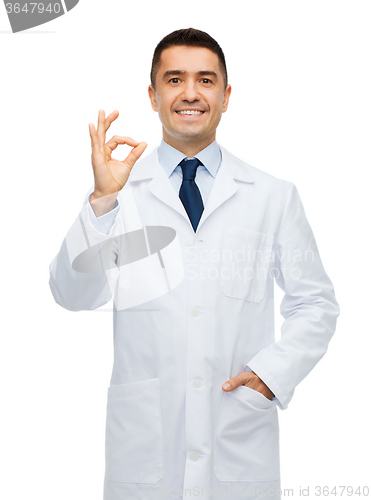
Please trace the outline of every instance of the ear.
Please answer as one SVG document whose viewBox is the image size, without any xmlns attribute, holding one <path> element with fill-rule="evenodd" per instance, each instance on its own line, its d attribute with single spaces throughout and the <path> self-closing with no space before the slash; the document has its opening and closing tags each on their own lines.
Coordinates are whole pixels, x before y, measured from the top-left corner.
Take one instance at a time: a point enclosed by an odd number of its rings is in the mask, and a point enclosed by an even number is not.
<svg viewBox="0 0 371 500">
<path fill-rule="evenodd" d="M 225 90 L 224 94 L 222 110 L 223 114 L 226 110 L 227 111 L 229 100 L 231 92 L 232 89 L 230 84 L 228 84 Z"/>
<path fill-rule="evenodd" d="M 158 111 L 158 107 L 157 102 L 156 93 L 151 83 L 148 88 L 149 97 L 151 102 L 152 109 L 155 111 Z"/>
</svg>

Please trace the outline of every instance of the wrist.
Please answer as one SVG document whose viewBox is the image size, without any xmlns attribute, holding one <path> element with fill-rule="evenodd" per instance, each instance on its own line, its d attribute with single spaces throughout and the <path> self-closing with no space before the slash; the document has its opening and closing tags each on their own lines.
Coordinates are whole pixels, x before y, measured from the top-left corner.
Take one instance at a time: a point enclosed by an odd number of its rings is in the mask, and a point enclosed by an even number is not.
<svg viewBox="0 0 371 500">
<path fill-rule="evenodd" d="M 89 200 L 93 201 L 97 199 L 103 198 L 110 199 L 116 199 L 118 195 L 119 191 L 109 192 L 107 193 L 94 189 L 93 193 L 91 195 Z"/>
</svg>

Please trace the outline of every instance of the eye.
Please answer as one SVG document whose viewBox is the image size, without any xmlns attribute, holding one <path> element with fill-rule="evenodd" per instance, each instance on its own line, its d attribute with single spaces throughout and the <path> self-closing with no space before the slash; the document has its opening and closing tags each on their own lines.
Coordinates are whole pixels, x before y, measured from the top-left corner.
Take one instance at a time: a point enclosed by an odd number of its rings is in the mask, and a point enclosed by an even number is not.
<svg viewBox="0 0 371 500">
<path fill-rule="evenodd" d="M 170 78 L 169 82 L 178 83 L 179 79 L 180 78 L 175 77 L 171 79 Z M 178 81 L 175 81 L 176 80 Z"/>
<path fill-rule="evenodd" d="M 203 81 L 201 82 L 206 83 L 212 83 L 210 79 L 206 78 L 205 78 L 201 80 Z"/>
</svg>

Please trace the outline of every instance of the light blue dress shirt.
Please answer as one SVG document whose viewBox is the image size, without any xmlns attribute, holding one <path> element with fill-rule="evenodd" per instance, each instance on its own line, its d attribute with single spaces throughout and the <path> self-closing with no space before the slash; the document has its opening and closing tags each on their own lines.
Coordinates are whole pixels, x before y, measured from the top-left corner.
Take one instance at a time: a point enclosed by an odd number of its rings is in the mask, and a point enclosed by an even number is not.
<svg viewBox="0 0 371 500">
<path fill-rule="evenodd" d="M 196 173 L 195 181 L 200 191 L 204 206 L 205 206 L 213 185 L 214 181 L 222 160 L 222 153 L 215 139 L 211 144 L 196 155 L 203 165 L 198 166 Z M 160 164 L 169 178 L 178 196 L 183 178 L 182 170 L 179 164 L 186 157 L 183 153 L 169 145 L 162 138 L 158 151 L 158 158 Z M 108 235 L 113 224 L 117 213 L 120 207 L 117 199 L 114 208 L 109 212 L 99 217 L 96 217 L 89 202 L 89 213 L 91 221 L 98 231 Z"/>
</svg>

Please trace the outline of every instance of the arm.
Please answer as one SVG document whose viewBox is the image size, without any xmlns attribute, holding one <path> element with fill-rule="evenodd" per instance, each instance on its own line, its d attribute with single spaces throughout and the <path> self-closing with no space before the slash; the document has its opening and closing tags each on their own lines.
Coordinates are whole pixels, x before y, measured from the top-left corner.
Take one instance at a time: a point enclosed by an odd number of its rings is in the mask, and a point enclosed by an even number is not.
<svg viewBox="0 0 371 500">
<path fill-rule="evenodd" d="M 132 225 L 136 226 L 137 216 L 131 211 L 135 204 L 129 189 L 122 195 L 124 213 L 119 213 L 120 207 L 116 198 L 126 183 L 134 164 L 146 148 L 146 143 L 139 143 L 131 138 L 115 136 L 105 144 L 106 132 L 111 124 L 118 116 L 118 111 L 114 112 L 105 119 L 104 111 L 99 111 L 97 132 L 93 124 L 89 124 L 92 147 L 92 162 L 95 184 L 93 194 L 86 195 L 82 209 L 66 236 L 58 253 L 50 265 L 50 279 L 49 284 L 55 301 L 61 306 L 73 311 L 98 308 L 110 300 L 117 275 L 116 261 L 118 253 L 117 237 L 132 229 Z M 134 147 L 125 160 L 119 161 L 111 158 L 112 152 L 120 144 L 127 144 Z M 115 210 L 118 217 L 111 219 L 111 226 L 102 231 L 97 222 L 102 217 L 110 218 Z"/>
<path fill-rule="evenodd" d="M 280 409 L 285 409 L 292 398 L 295 388 L 307 375 L 325 354 L 336 327 L 336 321 L 339 314 L 339 306 L 336 300 L 333 286 L 323 267 L 313 233 L 307 220 L 302 203 L 295 185 L 290 183 L 287 202 L 278 234 L 275 249 L 275 276 L 277 284 L 285 293 L 280 309 L 284 320 L 281 330 L 281 338 L 276 342 L 264 348 L 245 364 L 245 369 L 250 369 L 260 377 L 275 395 Z"/>
<path fill-rule="evenodd" d="M 124 231 L 120 218 L 113 222 L 108 234 L 98 231 L 91 219 L 89 197 L 86 196 L 80 213 L 75 220 L 64 239 L 60 249 L 49 267 L 50 275 L 49 285 L 56 303 L 69 310 L 73 311 L 95 309 L 105 304 L 111 299 L 112 293 L 106 272 L 101 263 L 102 250 L 106 244 L 112 248 L 110 253 L 112 262 L 111 267 L 114 267 L 114 263 L 117 256 L 117 246 L 113 237 Z M 79 259 L 89 248 L 93 249 L 93 253 L 85 254 L 85 265 L 83 270 Z"/>
</svg>

